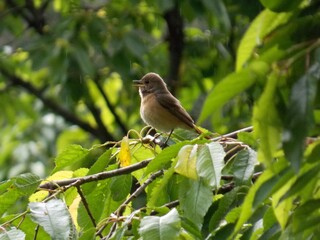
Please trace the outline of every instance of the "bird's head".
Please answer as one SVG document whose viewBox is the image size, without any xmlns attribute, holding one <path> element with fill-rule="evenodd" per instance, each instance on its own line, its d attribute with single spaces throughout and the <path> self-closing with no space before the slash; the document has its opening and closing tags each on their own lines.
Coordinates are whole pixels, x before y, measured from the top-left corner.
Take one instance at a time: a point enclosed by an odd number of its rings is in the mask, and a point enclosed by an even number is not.
<svg viewBox="0 0 320 240">
<path fill-rule="evenodd" d="M 167 89 L 166 85 L 164 81 L 158 74 L 154 73 L 148 73 L 142 77 L 142 79 L 133 81 L 133 85 L 139 87 L 140 92 L 143 94 L 147 94 L 156 92 L 167 91 Z"/>
</svg>

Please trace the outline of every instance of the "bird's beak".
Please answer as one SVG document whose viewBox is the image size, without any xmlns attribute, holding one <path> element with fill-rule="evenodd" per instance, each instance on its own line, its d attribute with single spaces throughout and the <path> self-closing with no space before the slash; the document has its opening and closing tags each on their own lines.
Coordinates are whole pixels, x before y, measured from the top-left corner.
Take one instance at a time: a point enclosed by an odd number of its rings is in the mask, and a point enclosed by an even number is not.
<svg viewBox="0 0 320 240">
<path fill-rule="evenodd" d="M 144 86 L 143 82 L 140 80 L 133 80 L 133 86 L 137 87 L 141 87 Z"/>
</svg>

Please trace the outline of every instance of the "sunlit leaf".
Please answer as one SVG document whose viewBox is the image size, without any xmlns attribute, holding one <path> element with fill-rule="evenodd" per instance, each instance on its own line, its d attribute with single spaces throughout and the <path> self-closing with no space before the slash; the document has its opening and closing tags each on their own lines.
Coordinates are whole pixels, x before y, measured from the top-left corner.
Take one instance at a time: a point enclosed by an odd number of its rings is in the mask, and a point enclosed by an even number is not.
<svg viewBox="0 0 320 240">
<path fill-rule="evenodd" d="M 162 150 L 148 165 L 144 174 L 145 175 L 146 175 L 152 172 L 162 169 L 175 157 L 176 157 L 182 146 L 183 147 L 185 145 L 190 144 L 190 141 L 183 141 L 185 142 L 180 142 L 176 144 L 170 146 Z"/>
<path fill-rule="evenodd" d="M 280 12 L 291 11 L 299 6 L 303 1 L 304 0 L 284 0 L 280 1 L 276 0 L 260 0 L 260 1 L 264 6 L 272 11 L 276 12 Z"/>
<path fill-rule="evenodd" d="M 198 175 L 204 179 L 211 187 L 218 188 L 220 185 L 221 173 L 222 169 L 224 166 L 224 161 L 225 153 L 223 148 L 219 143 L 215 142 L 211 142 L 202 146 L 199 150 L 197 162 L 197 169 Z"/>
<path fill-rule="evenodd" d="M 259 136 L 260 144 L 258 152 L 258 160 L 263 163 L 265 163 L 268 167 L 272 167 L 272 163 L 274 155 L 279 146 L 281 134 L 281 123 L 276 106 L 276 101 L 275 103 L 276 95 L 276 90 L 279 78 L 276 72 L 270 75 L 264 91 L 260 98 L 254 107 L 253 116 L 253 124 L 256 136 Z"/>
<path fill-rule="evenodd" d="M 244 67 L 248 61 L 253 55 L 254 48 L 263 44 L 264 38 L 266 36 L 272 31 L 278 27 L 282 24 L 286 23 L 293 13 L 280 13 L 278 14 L 266 9 L 259 14 L 252 23 L 241 40 L 238 49 L 237 53 L 236 66 L 236 70 L 238 71 Z"/>
<path fill-rule="evenodd" d="M 29 203 L 31 218 L 32 216 L 32 220 L 44 228 L 46 232 L 50 235 L 52 239 L 65 239 L 71 236 L 75 236 L 73 225 L 72 220 L 71 222 L 71 217 L 66 206 L 62 200 L 53 199 L 47 202 L 37 202 Z"/>
<path fill-rule="evenodd" d="M 203 218 L 212 203 L 213 191 L 212 193 L 211 187 L 204 183 L 204 181 L 200 179 L 197 181 L 185 178 L 180 184 L 179 189 L 180 190 L 179 199 L 181 208 L 183 211 L 183 216 L 185 217 L 195 225 L 200 230 L 203 223 Z"/>
<path fill-rule="evenodd" d="M 14 183 L 18 190 L 25 195 L 29 195 L 33 193 L 37 188 L 41 181 L 41 180 L 37 175 L 30 173 L 25 173 L 13 178 L 15 182 Z"/>
<path fill-rule="evenodd" d="M 268 71 L 269 71 L 269 67 L 266 63 L 262 62 L 254 62 L 247 68 L 230 74 L 223 79 L 214 87 L 212 91 L 207 97 L 198 121 L 200 123 L 207 119 L 212 114 L 235 96 L 249 88 L 256 80 L 260 78 L 264 78 Z"/>
<path fill-rule="evenodd" d="M 175 171 L 180 174 L 184 176 L 195 180 L 198 179 L 196 166 L 197 158 L 198 145 L 196 144 L 194 145 L 186 145 L 181 148 L 179 152 L 177 157 L 178 159 L 177 163 L 175 167 Z"/>
<path fill-rule="evenodd" d="M 8 231 L 1 231 L 0 236 L 0 240 L 24 240 L 26 236 L 26 234 L 22 231 L 18 229 L 11 229 Z"/>
<path fill-rule="evenodd" d="M 118 157 L 120 162 L 120 166 L 123 167 L 129 166 L 131 163 L 131 155 L 129 143 L 129 140 L 127 136 L 124 136 L 121 142 L 120 151 Z"/>
<path fill-rule="evenodd" d="M 80 161 L 84 158 L 87 157 L 90 151 L 91 150 L 86 149 L 79 145 L 70 145 L 64 150 L 55 158 L 55 162 L 56 166 L 53 172 L 55 172 L 69 166 L 71 166 Z"/>
</svg>

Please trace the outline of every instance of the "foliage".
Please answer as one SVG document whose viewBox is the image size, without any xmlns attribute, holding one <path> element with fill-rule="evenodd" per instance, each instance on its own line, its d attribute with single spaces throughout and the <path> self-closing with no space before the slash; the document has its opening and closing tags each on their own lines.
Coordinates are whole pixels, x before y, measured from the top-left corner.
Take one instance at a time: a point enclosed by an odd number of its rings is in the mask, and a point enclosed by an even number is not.
<svg viewBox="0 0 320 240">
<path fill-rule="evenodd" d="M 288 0 L 252 1 L 252 5 L 244 1 L 219 0 L 215 1 L 92 1 L 19 1 L 5 0 L 0 6 L 2 22 L 0 28 L 4 42 L 0 57 L 0 101 L 3 113 L 0 117 L 0 178 L 5 179 L 0 185 L 0 239 L 139 239 L 316 239 L 319 233 L 319 197 L 320 143 L 319 139 L 320 19 L 320 1 Z M 131 79 L 139 78 L 148 71 L 155 71 L 164 76 L 173 93 L 179 96 L 182 103 L 205 127 L 221 134 L 253 124 L 253 132 L 240 131 L 208 139 L 177 129 L 164 148 L 165 137 L 153 137 L 144 130 L 136 132 L 142 125 L 138 114 L 138 95 L 131 85 Z"/>
</svg>

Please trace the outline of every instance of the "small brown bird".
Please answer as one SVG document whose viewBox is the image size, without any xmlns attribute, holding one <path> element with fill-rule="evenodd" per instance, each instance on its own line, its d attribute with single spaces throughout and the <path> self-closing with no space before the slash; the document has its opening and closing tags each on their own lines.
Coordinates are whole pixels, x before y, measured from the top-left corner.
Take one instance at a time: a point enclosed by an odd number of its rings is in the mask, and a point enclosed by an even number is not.
<svg viewBox="0 0 320 240">
<path fill-rule="evenodd" d="M 160 131 L 172 134 L 172 131 L 176 128 L 181 128 L 191 130 L 195 130 L 198 134 L 202 134 L 201 130 L 196 127 L 193 120 L 183 107 L 181 105 L 178 99 L 177 99 L 171 94 L 167 88 L 165 83 L 159 75 L 155 73 L 148 73 L 140 80 L 134 80 L 134 86 L 139 86 L 139 92 L 141 99 L 140 113 L 141 117 L 145 123 Z"/>
</svg>

